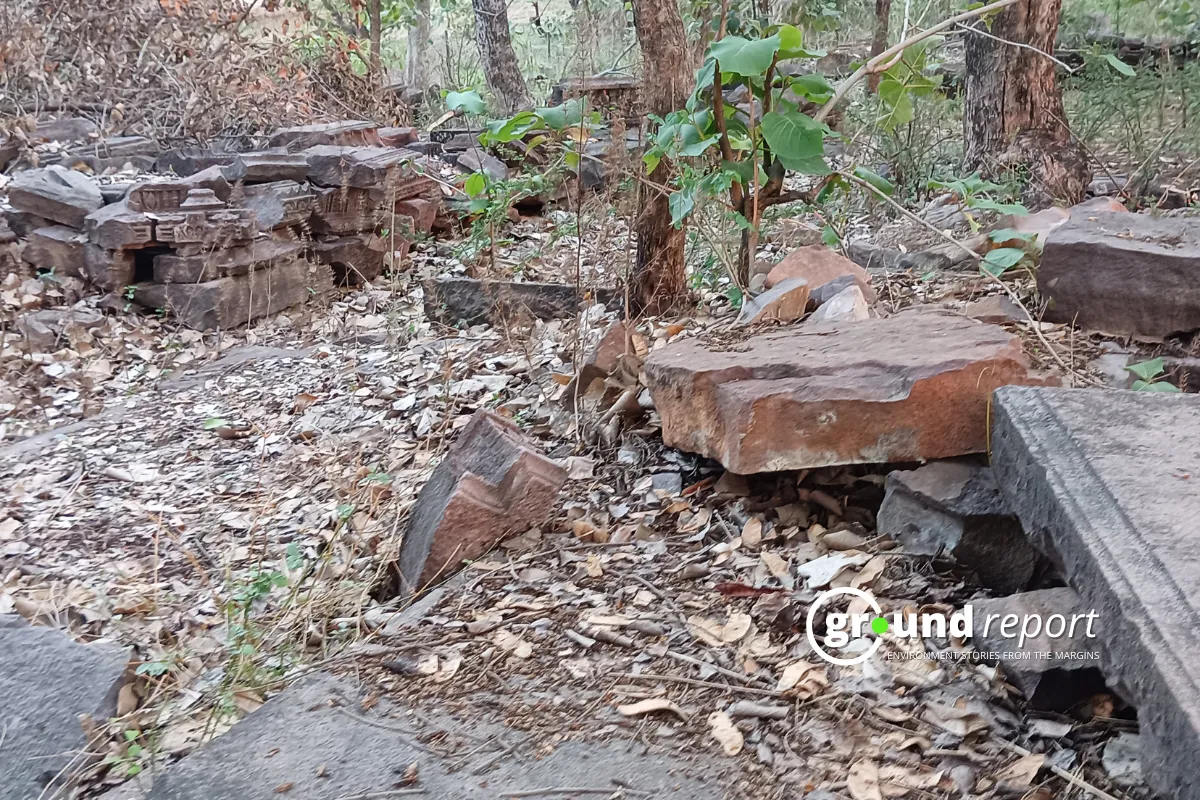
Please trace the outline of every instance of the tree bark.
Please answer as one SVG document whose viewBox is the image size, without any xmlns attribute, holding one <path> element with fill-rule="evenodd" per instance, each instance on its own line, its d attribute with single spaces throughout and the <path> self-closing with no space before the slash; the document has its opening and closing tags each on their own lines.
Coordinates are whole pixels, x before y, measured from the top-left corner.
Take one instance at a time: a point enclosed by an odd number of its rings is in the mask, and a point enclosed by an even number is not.
<svg viewBox="0 0 1200 800">
<path fill-rule="evenodd" d="M 964 128 L 965 147 L 964 168 L 992 175 L 1007 169 L 1028 169 L 1034 179 L 1026 198 L 1036 205 L 1048 204 L 1051 197 L 1079 203 L 1091 176 L 1085 152 L 1074 142 L 1066 125 L 1061 92 L 1056 79 L 1054 62 L 1042 54 L 1054 52 L 1062 0 L 1022 0 L 999 13 L 990 30 L 977 21 L 964 33 L 966 70 Z M 1042 53 L 1006 43 L 1024 42 Z"/>
<path fill-rule="evenodd" d="M 415 23 L 408 29 L 406 61 L 404 71 L 404 82 L 407 87 L 423 92 L 428 88 L 429 78 L 426 66 L 427 46 L 431 37 L 430 17 L 431 11 L 430 0 L 416 0 L 414 7 Z"/>
<path fill-rule="evenodd" d="M 368 12 L 369 16 L 370 56 L 370 69 L 373 76 L 380 77 L 382 70 L 381 51 L 382 25 L 382 15 L 381 10 L 382 0 L 369 0 Z"/>
<path fill-rule="evenodd" d="M 533 105 L 532 99 L 525 84 L 512 43 L 505 0 L 472 0 L 476 23 L 476 37 L 488 87 L 505 113 L 510 114 Z"/>
<path fill-rule="evenodd" d="M 875 0 L 875 24 L 870 54 L 871 58 L 877 56 L 887 48 L 892 0 Z M 873 73 L 868 76 L 868 90 L 873 93 L 877 91 L 883 73 Z M 901 31 L 900 37 L 904 36 L 905 32 Z"/>
<path fill-rule="evenodd" d="M 642 99 L 646 112 L 662 116 L 683 107 L 690 92 L 694 73 L 682 20 L 676 0 L 633 0 L 634 19 L 643 60 Z M 637 307 L 649 313 L 660 313 L 673 309 L 686 295 L 685 256 L 685 231 L 673 227 L 667 196 L 652 186 L 639 184 L 639 213 L 636 226 L 638 245 L 632 296 Z M 665 158 L 649 176 L 649 181 L 659 186 L 668 186 L 674 174 L 675 166 Z"/>
</svg>

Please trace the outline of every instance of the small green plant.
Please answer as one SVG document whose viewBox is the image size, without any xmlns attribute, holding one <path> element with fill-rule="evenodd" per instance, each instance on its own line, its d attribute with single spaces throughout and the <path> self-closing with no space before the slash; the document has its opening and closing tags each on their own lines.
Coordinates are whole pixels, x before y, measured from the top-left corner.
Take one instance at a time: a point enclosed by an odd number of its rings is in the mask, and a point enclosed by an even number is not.
<svg viewBox="0 0 1200 800">
<path fill-rule="evenodd" d="M 125 730 L 122 735 L 123 740 L 121 752 L 108 754 L 102 763 L 119 776 L 130 778 L 135 776 L 144 771 L 144 760 L 148 755 L 143 746 L 136 742 L 142 734 L 140 730 Z"/>
<path fill-rule="evenodd" d="M 1165 393 L 1179 393 L 1180 389 L 1166 380 L 1164 362 L 1160 357 L 1127 366 L 1126 369 L 1138 378 L 1131 386 L 1132 390 L 1137 391 Z"/>
</svg>

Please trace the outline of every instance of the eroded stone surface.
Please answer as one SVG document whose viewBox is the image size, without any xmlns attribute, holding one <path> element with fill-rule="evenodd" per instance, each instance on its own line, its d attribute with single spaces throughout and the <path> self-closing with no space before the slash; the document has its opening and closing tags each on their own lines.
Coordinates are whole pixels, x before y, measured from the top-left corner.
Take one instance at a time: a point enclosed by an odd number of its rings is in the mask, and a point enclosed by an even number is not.
<svg viewBox="0 0 1200 800">
<path fill-rule="evenodd" d="M 375 280 L 383 271 L 387 244 L 381 237 L 369 233 L 330 238 L 312 243 L 312 251 L 317 260 L 330 266 L 333 270 L 333 277 L 335 284 L 356 286 Z"/>
<path fill-rule="evenodd" d="M 1033 542 L 1057 560 L 1067 581 L 1088 607 L 1096 609 L 1104 675 L 1136 706 L 1144 744 L 1143 759 L 1147 781 L 1163 797 L 1200 798 L 1194 767 L 1200 757 L 1200 650 L 1195 633 L 1200 629 L 1200 539 L 1196 527 L 1200 509 L 1200 396 L 1126 391 L 1006 387 L 995 393 L 992 414 L 992 465 L 1000 486 Z"/>
<path fill-rule="evenodd" d="M 460 720 L 441 713 L 421 715 L 429 722 L 418 729 L 402 711 L 383 700 L 364 710 L 365 691 L 348 680 L 319 672 L 305 678 L 234 726 L 231 730 L 171 767 L 158 777 L 148 795 L 148 800 L 277 800 L 280 796 L 317 799 L 386 797 L 401 786 L 408 765 L 419 764 L 416 781 L 406 788 L 421 792 L 414 796 L 442 800 L 495 800 L 515 791 L 544 794 L 547 787 L 611 787 L 616 795 L 626 785 L 640 796 L 677 800 L 719 800 L 725 793 L 700 764 L 648 752 L 644 746 L 621 741 L 598 744 L 564 741 L 545 754 L 535 755 L 522 733 L 475 719 Z M 420 742 L 434 731 L 445 731 L 446 741 L 470 742 L 470 753 L 462 750 L 443 756 Z M 481 748 L 475 742 L 490 742 Z"/>
<path fill-rule="evenodd" d="M 398 560 L 399 591 L 404 597 L 453 574 L 465 559 L 474 559 L 493 548 L 504 538 L 545 522 L 567 474 L 562 466 L 538 453 L 534 446 L 512 422 L 484 410 L 477 411 L 422 490 L 412 510 Z"/>
<path fill-rule="evenodd" d="M 110 644 L 79 645 L 57 630 L 31 626 L 15 615 L 0 615 L 0 698 L 0 731 L 4 732 L 0 756 L 0 800 L 27 800 L 60 795 L 48 786 L 62 788 L 70 769 L 65 769 L 87 749 L 87 739 L 78 717 L 87 714 L 100 725 L 115 713 L 117 697 L 128 662 L 128 652 Z"/>
<path fill-rule="evenodd" d="M 1200 328 L 1200 283 L 1195 279 L 1200 272 L 1200 228 L 1194 220 L 1105 211 L 1088 214 L 1075 214 L 1048 237 L 1037 272 L 1038 289 L 1047 302 L 1045 320 L 1071 323 L 1090 330 L 1156 339 L 1178 332 Z"/>
<path fill-rule="evenodd" d="M 270 147 L 286 147 L 292 151 L 318 145 L 353 146 L 379 146 L 381 142 L 374 122 L 359 120 L 347 120 L 328 123 L 316 123 L 307 125 L 278 129 L 272 133 L 269 142 Z"/>
<path fill-rule="evenodd" d="M 820 305 L 810 319 L 810 323 L 816 324 L 825 323 L 849 323 L 869 319 L 871 311 L 860 287 L 855 284 L 846 287 Z"/>
<path fill-rule="evenodd" d="M 739 318 L 739 324 L 744 325 L 767 321 L 781 322 L 785 323 L 794 321 L 804 315 L 809 302 L 810 288 L 808 282 L 802 278 L 790 278 L 779 282 L 770 289 L 755 297 L 745 300 Z"/>
<path fill-rule="evenodd" d="M 427 317 L 452 324 L 460 322 L 475 324 L 489 322 L 497 324 L 531 318 L 548 319 L 572 316 L 586 296 L 573 285 L 529 282 L 488 281 L 466 278 L 439 278 L 425 284 L 424 305 Z M 591 301 L 607 304 L 614 302 L 619 296 L 612 289 L 597 289 L 588 296 Z"/>
<path fill-rule="evenodd" d="M 83 270 L 84 246 L 88 237 L 77 230 L 64 226 L 56 225 L 35 230 L 31 232 L 22 255 L 25 261 L 40 269 L 53 271 L 56 275 L 79 277 Z"/>
<path fill-rule="evenodd" d="M 689 338 L 651 353 L 645 365 L 649 388 L 662 418 L 664 442 L 672 446 L 719 460 L 727 469 L 743 474 L 840 464 L 912 461 L 984 451 L 986 443 L 987 399 L 993 388 L 1011 383 L 1036 383 L 1017 338 L 999 327 L 984 325 L 951 313 L 913 312 L 852 324 L 803 326 L 759 335 L 738 343 L 717 346 Z"/>
<path fill-rule="evenodd" d="M 870 278 L 865 269 L 823 245 L 812 245 L 795 249 L 771 269 L 768 275 L 766 284 L 769 289 L 787 278 L 802 278 L 808 281 L 811 291 L 816 291 L 827 283 L 845 275 L 852 275 L 869 303 L 874 303 L 877 297 L 870 285 Z"/>
<path fill-rule="evenodd" d="M 1020 591 L 1028 586 L 1039 565 L 1039 555 L 1027 542 L 1019 523 L 1002 496 L 990 469 L 964 460 L 934 462 L 914 470 L 895 470 L 888 474 L 885 498 L 877 517 L 877 531 L 899 540 L 909 552 L 922 555 L 946 555 L 976 574 L 983 585 L 996 591 L 1007 593 Z"/>
</svg>

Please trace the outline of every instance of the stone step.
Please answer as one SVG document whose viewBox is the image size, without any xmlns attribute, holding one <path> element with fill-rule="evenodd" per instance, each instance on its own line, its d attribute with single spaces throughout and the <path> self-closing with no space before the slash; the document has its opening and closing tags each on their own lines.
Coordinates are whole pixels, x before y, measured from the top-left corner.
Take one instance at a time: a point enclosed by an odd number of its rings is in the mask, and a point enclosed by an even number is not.
<svg viewBox="0 0 1200 800">
<path fill-rule="evenodd" d="M 1196 526 L 1200 513 L 1200 396 L 1129 391 L 1005 387 L 995 392 L 992 413 L 992 462 L 996 479 L 1035 544 L 1060 565 L 1064 577 L 1088 607 L 1096 610 L 1103 671 L 1111 684 L 1136 705 L 1142 734 L 1144 771 L 1150 785 L 1165 798 L 1200 799 L 1194 765 L 1200 761 L 1200 532 Z"/>
<path fill-rule="evenodd" d="M 644 366 L 649 388 L 662 419 L 665 444 L 716 459 L 733 472 L 745 474 L 844 464 L 916 461 L 985 451 L 987 430 L 988 398 L 994 388 L 1008 384 L 1038 384 L 1044 381 L 1032 373 L 1018 338 L 997 326 L 986 325 L 948 312 L 918 311 L 880 319 L 787 328 L 740 341 L 683 339 L 651 353 Z"/>
</svg>

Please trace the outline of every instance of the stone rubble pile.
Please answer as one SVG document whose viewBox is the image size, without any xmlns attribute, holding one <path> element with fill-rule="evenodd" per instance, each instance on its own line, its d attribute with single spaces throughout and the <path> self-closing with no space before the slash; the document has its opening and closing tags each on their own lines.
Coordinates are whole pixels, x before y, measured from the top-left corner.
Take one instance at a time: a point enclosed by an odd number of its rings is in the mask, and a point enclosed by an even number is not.
<svg viewBox="0 0 1200 800">
<path fill-rule="evenodd" d="M 416 151 L 384 145 L 374 123 L 349 121 L 278 130 L 271 136 L 269 150 L 226 152 L 190 148 L 162 153 L 144 137 L 111 137 L 89 145 L 95 156 L 69 151 L 56 164 L 17 172 L 8 188 L 7 226 L 26 243 L 21 257 L 39 271 L 87 279 L 98 287 L 152 309 L 164 309 L 195 329 L 225 328 L 246 323 L 327 293 L 335 285 L 357 285 L 377 279 L 389 263 L 399 263 L 417 237 L 431 233 L 442 211 L 442 188 L 428 173 L 436 171 Z M 135 183 L 100 183 L 87 173 L 114 168 L 156 169 Z M 411 138 L 411 130 L 389 129 L 389 142 Z"/>
</svg>

